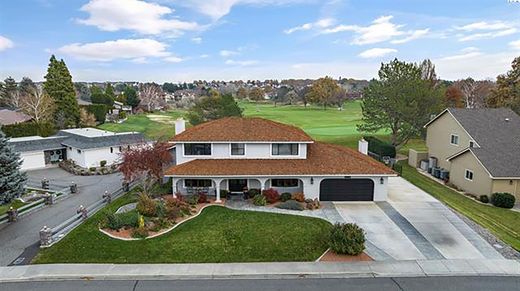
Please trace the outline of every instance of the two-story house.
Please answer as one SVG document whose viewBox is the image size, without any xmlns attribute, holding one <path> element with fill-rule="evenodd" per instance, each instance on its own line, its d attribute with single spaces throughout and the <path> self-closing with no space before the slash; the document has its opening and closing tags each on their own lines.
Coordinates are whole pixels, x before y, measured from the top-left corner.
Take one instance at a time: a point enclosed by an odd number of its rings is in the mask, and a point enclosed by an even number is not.
<svg viewBox="0 0 520 291">
<path fill-rule="evenodd" d="M 520 199 L 520 117 L 511 110 L 504 108 L 493 109 L 489 108 L 475 109 L 466 109 L 448 108 L 435 117 L 425 125 L 427 132 L 426 142 L 428 149 L 428 155 L 437 159 L 438 166 L 448 170 L 450 182 L 469 193 L 480 195 L 489 195 L 496 192 L 508 192 Z"/>
<path fill-rule="evenodd" d="M 227 190 L 231 192 L 241 192 L 245 189 L 260 189 L 274 188 L 281 192 L 303 192 L 307 198 L 318 198 L 323 201 L 384 201 L 387 197 L 388 176 L 396 176 L 391 169 L 366 155 L 351 149 L 335 145 L 315 141 L 300 128 L 260 118 L 245 118 L 229 117 L 205 123 L 186 129 L 182 119 L 176 121 L 176 134 L 171 141 L 175 146 L 176 165 L 166 170 L 166 177 L 172 178 L 173 193 L 189 193 L 190 189 L 201 187 L 210 188 L 216 197 L 216 201 L 220 200 L 220 190 Z"/>
</svg>

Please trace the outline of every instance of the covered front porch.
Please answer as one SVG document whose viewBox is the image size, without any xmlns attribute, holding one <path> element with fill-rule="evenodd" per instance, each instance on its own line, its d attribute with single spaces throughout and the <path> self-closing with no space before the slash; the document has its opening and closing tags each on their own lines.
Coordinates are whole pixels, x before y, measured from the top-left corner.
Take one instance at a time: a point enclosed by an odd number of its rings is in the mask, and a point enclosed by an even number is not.
<svg viewBox="0 0 520 291">
<path fill-rule="evenodd" d="M 310 190 L 313 178 L 295 177 L 290 176 L 284 177 L 241 177 L 237 176 L 229 177 L 205 177 L 195 176 L 193 177 L 172 177 L 172 188 L 174 194 L 191 195 L 203 193 L 209 196 L 214 196 L 217 202 L 221 202 L 222 190 L 227 191 L 232 194 L 242 194 L 247 191 L 252 189 L 256 189 L 260 191 L 271 188 L 275 189 L 280 193 L 288 192 L 291 193 L 302 192 L 308 195 L 306 191 Z"/>
</svg>

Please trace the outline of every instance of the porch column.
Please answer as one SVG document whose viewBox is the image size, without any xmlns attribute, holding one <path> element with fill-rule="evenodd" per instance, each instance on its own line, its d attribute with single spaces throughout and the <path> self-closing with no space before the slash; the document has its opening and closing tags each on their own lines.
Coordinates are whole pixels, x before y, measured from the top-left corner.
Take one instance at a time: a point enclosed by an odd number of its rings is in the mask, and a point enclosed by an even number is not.
<svg viewBox="0 0 520 291">
<path fill-rule="evenodd" d="M 224 179 L 213 179 L 213 180 L 215 183 L 216 198 L 216 202 L 219 203 L 221 202 L 220 191 L 220 185 L 223 180 Z"/>
<path fill-rule="evenodd" d="M 172 181 L 172 188 L 173 198 L 178 198 L 176 197 L 177 189 L 177 182 L 178 180 L 173 177 L 171 177 Z"/>
<path fill-rule="evenodd" d="M 264 189 L 265 191 L 265 183 L 267 182 L 268 178 L 257 178 L 261 185 L 261 193 Z"/>
</svg>

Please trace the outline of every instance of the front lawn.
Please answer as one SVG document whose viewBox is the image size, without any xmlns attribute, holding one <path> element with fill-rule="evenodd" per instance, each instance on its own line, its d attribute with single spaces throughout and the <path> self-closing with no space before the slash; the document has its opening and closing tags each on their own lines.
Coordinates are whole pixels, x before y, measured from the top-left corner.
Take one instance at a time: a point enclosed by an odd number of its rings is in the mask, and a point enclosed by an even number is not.
<svg viewBox="0 0 520 291">
<path fill-rule="evenodd" d="M 41 250 L 32 263 L 203 263 L 246 262 L 301 261 L 311 261 L 317 259 L 327 248 L 326 243 L 321 239 L 330 227 L 329 223 L 320 219 L 280 214 L 233 210 L 219 206 L 212 206 L 207 208 L 197 217 L 181 225 L 167 234 L 152 239 L 133 241 L 123 241 L 110 238 L 98 231 L 98 223 L 103 216 L 102 211 L 96 214 L 51 248 Z M 107 211 L 114 211 L 120 206 L 136 200 L 128 193 L 107 207 Z"/>
<path fill-rule="evenodd" d="M 520 251 L 520 212 L 495 207 L 481 204 L 454 191 L 445 186 L 440 184 L 417 172 L 418 171 L 404 162 L 402 177 L 427 192 L 431 195 L 449 206 L 487 229 L 503 241 L 511 245 L 515 249 Z"/>
</svg>

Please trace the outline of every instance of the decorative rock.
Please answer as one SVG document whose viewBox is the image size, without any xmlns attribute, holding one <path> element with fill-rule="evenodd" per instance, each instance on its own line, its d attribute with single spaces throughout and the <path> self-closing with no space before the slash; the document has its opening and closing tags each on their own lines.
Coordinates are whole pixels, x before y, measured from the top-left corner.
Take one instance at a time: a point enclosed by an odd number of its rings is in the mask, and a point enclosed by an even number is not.
<svg viewBox="0 0 520 291">
<path fill-rule="evenodd" d="M 130 211 L 135 209 L 137 205 L 137 203 L 133 202 L 135 203 L 131 203 L 124 205 L 117 209 L 116 214 L 129 212 Z"/>
</svg>

